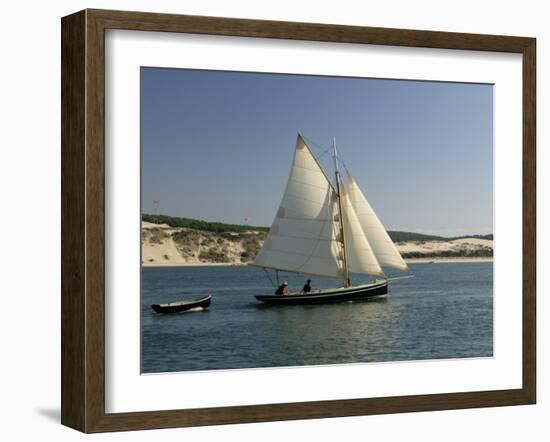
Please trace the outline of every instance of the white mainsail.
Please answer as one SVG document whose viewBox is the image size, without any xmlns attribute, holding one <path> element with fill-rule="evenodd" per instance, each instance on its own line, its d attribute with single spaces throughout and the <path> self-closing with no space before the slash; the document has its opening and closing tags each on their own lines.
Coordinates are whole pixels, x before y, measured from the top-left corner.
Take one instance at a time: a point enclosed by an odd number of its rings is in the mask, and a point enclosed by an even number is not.
<svg viewBox="0 0 550 442">
<path fill-rule="evenodd" d="M 285 192 L 273 223 L 261 249 L 254 262 L 256 266 L 300 273 L 336 277 L 343 277 L 343 259 L 342 246 L 339 240 L 337 224 L 338 214 L 338 201 L 336 192 L 302 137 L 298 135 L 294 159 Z"/>
<path fill-rule="evenodd" d="M 345 247 L 349 272 L 372 274 L 371 275 L 385 276 L 366 236 L 363 230 L 342 182 L 339 182 L 339 190 L 342 207 L 344 225 Z"/>
<path fill-rule="evenodd" d="M 360 224 L 379 263 L 383 267 L 388 267 L 403 270 L 409 270 L 409 268 L 401 256 L 395 245 L 389 236 L 386 230 L 349 172 L 348 173 L 348 180 L 351 198 L 351 203 L 354 209 Z"/>
</svg>

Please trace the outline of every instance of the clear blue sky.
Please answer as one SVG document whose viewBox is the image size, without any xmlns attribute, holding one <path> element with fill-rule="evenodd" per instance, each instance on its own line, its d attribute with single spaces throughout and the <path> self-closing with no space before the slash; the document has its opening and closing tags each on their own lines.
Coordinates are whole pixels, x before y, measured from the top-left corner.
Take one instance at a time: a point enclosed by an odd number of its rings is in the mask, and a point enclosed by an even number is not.
<svg viewBox="0 0 550 442">
<path fill-rule="evenodd" d="M 244 73 L 175 69 L 141 68 L 141 85 L 142 212 L 154 213 L 153 199 L 159 199 L 158 213 L 223 222 L 270 226 L 286 185 L 298 131 L 323 147 L 311 146 L 332 175 L 332 158 L 322 150 L 329 147 L 334 135 L 341 156 L 387 229 L 451 235 L 492 233 L 493 215 L 493 87 L 489 85 L 293 75 Z"/>
</svg>

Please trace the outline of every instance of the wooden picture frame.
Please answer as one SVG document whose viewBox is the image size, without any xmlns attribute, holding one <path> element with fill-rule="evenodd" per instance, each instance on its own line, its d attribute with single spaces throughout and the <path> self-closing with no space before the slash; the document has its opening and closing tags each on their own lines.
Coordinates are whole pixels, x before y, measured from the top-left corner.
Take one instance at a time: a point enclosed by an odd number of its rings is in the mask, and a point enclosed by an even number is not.
<svg viewBox="0 0 550 442">
<path fill-rule="evenodd" d="M 99 10 L 86 10 L 62 18 L 62 355 L 62 424 L 86 432 L 99 432 L 346 416 L 529 404 L 536 402 L 536 151 L 536 96 L 535 65 L 536 41 L 532 38 L 302 23 Z M 105 94 L 105 29 L 155 31 L 298 40 L 517 53 L 522 55 L 523 75 L 523 319 L 523 386 L 518 389 L 323 401 L 109 414 L 105 412 Z"/>
</svg>

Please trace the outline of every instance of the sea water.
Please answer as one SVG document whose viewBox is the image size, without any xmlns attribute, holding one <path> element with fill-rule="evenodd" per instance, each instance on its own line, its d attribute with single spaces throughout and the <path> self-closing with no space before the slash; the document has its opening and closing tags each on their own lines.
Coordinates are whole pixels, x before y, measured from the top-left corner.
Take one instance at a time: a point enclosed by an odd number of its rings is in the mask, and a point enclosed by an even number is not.
<svg viewBox="0 0 550 442">
<path fill-rule="evenodd" d="M 271 367 L 475 357 L 490 357 L 493 353 L 493 265 L 489 262 L 471 263 L 427 263 L 410 265 L 414 278 L 390 281 L 388 296 L 364 302 L 301 306 L 271 306 L 262 304 L 254 298 L 254 294 L 270 294 L 275 290 L 263 270 L 252 267 L 187 267 L 143 268 L 141 306 L 141 353 L 143 373 L 264 367 Z M 209 310 L 157 315 L 151 308 L 151 304 L 197 298 L 212 293 L 212 302 Z M 300 290 L 307 277 L 281 272 L 280 281 L 287 280 L 292 291 Z M 310 276 L 313 288 L 336 287 L 339 281 Z M 369 280 L 361 275 L 352 275 L 352 283 L 358 284 Z"/>
</svg>

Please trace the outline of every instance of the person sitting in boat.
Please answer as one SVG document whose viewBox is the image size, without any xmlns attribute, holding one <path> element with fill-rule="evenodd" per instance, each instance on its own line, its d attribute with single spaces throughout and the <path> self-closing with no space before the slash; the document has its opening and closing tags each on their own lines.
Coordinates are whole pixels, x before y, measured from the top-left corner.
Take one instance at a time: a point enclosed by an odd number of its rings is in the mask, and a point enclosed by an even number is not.
<svg viewBox="0 0 550 442">
<path fill-rule="evenodd" d="M 285 282 L 279 286 L 275 292 L 276 295 L 288 295 L 289 293 L 288 284 L 285 280 Z"/>
<path fill-rule="evenodd" d="M 312 280 L 308 279 L 303 287 L 301 291 L 301 294 L 306 294 L 310 292 L 311 292 L 311 281 Z"/>
</svg>

